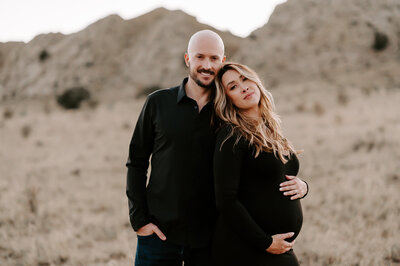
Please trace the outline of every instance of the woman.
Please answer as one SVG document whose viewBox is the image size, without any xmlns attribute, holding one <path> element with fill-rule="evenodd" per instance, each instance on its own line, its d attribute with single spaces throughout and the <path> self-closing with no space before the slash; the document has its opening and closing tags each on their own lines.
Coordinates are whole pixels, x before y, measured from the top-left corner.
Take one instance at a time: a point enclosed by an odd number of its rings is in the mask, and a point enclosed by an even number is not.
<svg viewBox="0 0 400 266">
<path fill-rule="evenodd" d="M 235 63 L 226 63 L 219 72 L 216 81 L 215 110 L 216 114 L 222 123 L 216 142 L 214 158 L 214 172 L 217 207 L 220 213 L 217 223 L 213 246 L 213 253 L 215 265 L 221 266 L 226 265 L 254 266 L 263 265 L 300 265 L 292 249 L 293 245 L 302 225 L 302 211 L 299 199 L 293 200 L 281 193 L 279 189 L 279 184 L 286 180 L 285 175 L 297 176 L 299 166 L 299 162 L 296 156 L 296 152 L 291 144 L 282 134 L 280 127 L 280 119 L 274 111 L 274 104 L 272 96 L 262 85 L 256 73 L 246 66 Z"/>
</svg>

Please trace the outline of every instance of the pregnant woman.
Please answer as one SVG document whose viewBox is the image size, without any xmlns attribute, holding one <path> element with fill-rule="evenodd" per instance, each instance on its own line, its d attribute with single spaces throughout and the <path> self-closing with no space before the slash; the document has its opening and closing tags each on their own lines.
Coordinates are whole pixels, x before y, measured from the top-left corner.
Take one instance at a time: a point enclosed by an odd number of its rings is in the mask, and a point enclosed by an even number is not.
<svg viewBox="0 0 400 266">
<path fill-rule="evenodd" d="M 286 176 L 296 176 L 299 169 L 299 163 L 294 146 L 283 136 L 280 126 L 280 120 L 274 110 L 274 104 L 272 96 L 262 85 L 256 73 L 246 66 L 235 63 L 226 63 L 217 75 L 216 82 L 215 111 L 222 124 L 216 142 L 214 158 L 214 169 L 216 198 L 219 215 L 216 227 L 213 246 L 213 256 L 214 264 L 218 266 L 227 265 L 231 266 L 292 265 L 299 265 L 292 247 L 301 229 L 303 217 L 300 199 L 291 197 L 294 193 L 284 194 L 280 191 L 280 183 L 286 181 Z"/>
</svg>

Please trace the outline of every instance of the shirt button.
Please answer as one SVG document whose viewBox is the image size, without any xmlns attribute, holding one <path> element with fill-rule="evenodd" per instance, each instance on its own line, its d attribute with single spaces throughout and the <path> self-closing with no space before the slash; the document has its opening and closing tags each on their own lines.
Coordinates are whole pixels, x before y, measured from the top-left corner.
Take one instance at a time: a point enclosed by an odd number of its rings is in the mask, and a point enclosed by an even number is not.
<svg viewBox="0 0 400 266">
<path fill-rule="evenodd" d="M 197 106 L 193 106 L 195 107 L 193 108 L 197 110 L 198 107 Z"/>
</svg>

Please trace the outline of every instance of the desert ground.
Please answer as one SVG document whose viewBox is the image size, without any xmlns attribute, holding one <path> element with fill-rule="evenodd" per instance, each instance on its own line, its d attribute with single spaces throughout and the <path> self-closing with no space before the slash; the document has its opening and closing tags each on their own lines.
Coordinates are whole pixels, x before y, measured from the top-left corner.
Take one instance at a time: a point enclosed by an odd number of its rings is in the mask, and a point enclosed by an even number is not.
<svg viewBox="0 0 400 266">
<path fill-rule="evenodd" d="M 115 93 L 111 91 L 94 96 L 98 104 L 84 104 L 79 110 L 65 110 L 58 105 L 53 97 L 3 102 L 0 106 L 0 265 L 132 265 L 135 253 L 136 237 L 129 224 L 127 200 L 125 195 L 126 173 L 125 163 L 130 139 L 138 115 L 144 101 L 144 97 L 137 99 L 133 89 Z M 283 122 L 284 133 L 294 144 L 297 149 L 304 149 L 304 153 L 300 156 L 301 168 L 299 176 L 308 182 L 310 189 L 309 195 L 303 200 L 304 224 L 294 249 L 302 265 L 400 265 L 400 117 L 399 112 L 400 88 L 358 87 L 345 86 L 339 88 L 322 81 L 281 86 L 272 89 L 278 111 Z"/>
</svg>

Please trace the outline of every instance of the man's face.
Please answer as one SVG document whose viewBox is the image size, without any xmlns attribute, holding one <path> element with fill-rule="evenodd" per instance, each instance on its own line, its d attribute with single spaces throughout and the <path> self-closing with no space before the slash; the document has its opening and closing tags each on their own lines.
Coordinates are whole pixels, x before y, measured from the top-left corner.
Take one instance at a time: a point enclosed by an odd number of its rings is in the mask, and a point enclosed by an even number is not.
<svg viewBox="0 0 400 266">
<path fill-rule="evenodd" d="M 213 39 L 209 40 L 204 38 L 196 41 L 191 47 L 189 53 L 185 54 L 185 59 L 186 63 L 189 68 L 189 75 L 191 79 L 197 83 L 200 87 L 207 88 L 212 88 L 214 85 L 214 80 L 217 73 L 220 69 L 225 59 L 223 52 L 223 47 L 221 47 L 220 43 Z"/>
</svg>

